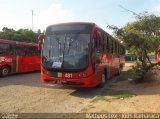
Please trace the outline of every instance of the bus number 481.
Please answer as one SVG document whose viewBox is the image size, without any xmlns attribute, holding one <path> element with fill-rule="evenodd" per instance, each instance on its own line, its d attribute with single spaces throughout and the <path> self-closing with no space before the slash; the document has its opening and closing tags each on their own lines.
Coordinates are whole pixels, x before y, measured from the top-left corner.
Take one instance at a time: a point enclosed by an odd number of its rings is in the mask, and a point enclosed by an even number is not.
<svg viewBox="0 0 160 119">
<path fill-rule="evenodd" d="M 65 76 L 67 78 L 72 78 L 72 74 L 70 73 L 66 73 Z"/>
</svg>

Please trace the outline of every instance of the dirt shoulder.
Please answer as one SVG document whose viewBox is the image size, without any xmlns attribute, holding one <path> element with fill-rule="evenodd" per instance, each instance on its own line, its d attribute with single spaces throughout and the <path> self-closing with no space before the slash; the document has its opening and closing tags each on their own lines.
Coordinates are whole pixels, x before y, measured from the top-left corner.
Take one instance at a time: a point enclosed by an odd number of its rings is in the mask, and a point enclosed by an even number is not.
<svg viewBox="0 0 160 119">
<path fill-rule="evenodd" d="M 40 80 L 40 73 L 38 72 L 34 72 L 32 73 L 16 74 L 4 78 L 0 78 L 0 113 L 76 113 L 78 112 L 85 107 L 86 107 L 89 102 L 103 89 L 93 88 L 90 89 L 86 88 L 79 88 L 81 89 L 75 88 L 71 88 L 56 84 L 51 85 L 47 84 L 43 84 Z"/>
<path fill-rule="evenodd" d="M 145 83 L 136 84 L 128 80 L 124 80 L 126 81 L 114 82 L 104 89 L 100 94 L 93 98 L 93 100 L 88 103 L 88 106 L 87 106 L 80 111 L 82 112 L 90 112 L 109 113 L 150 113 L 159 113 L 160 111 L 160 80 L 157 80 Z M 130 64 L 126 64 L 126 65 L 130 67 L 132 65 Z M 160 69 L 158 72 L 160 73 Z M 160 74 L 159 76 L 157 77 L 160 77 Z"/>
<path fill-rule="evenodd" d="M 40 80 L 40 72 L 34 72 L 32 73 L 28 73 L 12 75 L 5 78 L 0 78 L 0 112 L 3 113 L 69 113 L 86 112 L 84 113 L 91 112 L 112 112 L 116 113 L 125 112 L 160 112 L 160 81 L 158 80 L 153 82 L 140 84 L 134 84 L 129 81 L 125 81 L 115 82 L 117 77 L 111 80 L 106 84 L 104 88 L 100 89 L 96 88 L 88 89 L 83 89 L 85 88 L 80 89 L 70 88 L 59 85 L 54 85 L 42 84 Z M 133 64 L 131 63 L 126 63 L 124 71 L 130 69 Z"/>
</svg>

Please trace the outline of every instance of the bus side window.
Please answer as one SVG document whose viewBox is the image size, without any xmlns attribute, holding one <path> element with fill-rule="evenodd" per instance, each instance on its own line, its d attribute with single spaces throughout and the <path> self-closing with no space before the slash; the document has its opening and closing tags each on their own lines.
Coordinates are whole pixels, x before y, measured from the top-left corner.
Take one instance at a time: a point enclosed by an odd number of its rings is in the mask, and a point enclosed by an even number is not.
<svg viewBox="0 0 160 119">
<path fill-rule="evenodd" d="M 117 54 L 117 42 L 114 42 L 115 46 L 114 49 L 114 53 Z"/>
<path fill-rule="evenodd" d="M 109 37 L 109 53 L 113 53 L 113 42 Z"/>
<path fill-rule="evenodd" d="M 95 42 L 97 37 L 94 33 L 94 35 L 92 39 L 92 49 L 91 47 L 92 51 L 91 49 L 92 61 L 92 66 L 94 72 L 95 70 L 95 65 L 96 55 L 95 51 L 96 53 L 96 42 Z"/>
<path fill-rule="evenodd" d="M 100 52 L 100 46 L 99 41 L 97 35 L 94 40 L 95 40 L 95 46 L 96 52 Z"/>
<path fill-rule="evenodd" d="M 103 44 L 105 44 L 105 48 L 106 50 L 104 51 L 109 52 L 109 40 L 108 36 L 105 36 L 105 40 L 104 38 L 105 43 Z"/>
<path fill-rule="evenodd" d="M 104 50 L 103 45 L 104 47 L 104 45 L 103 41 L 104 43 L 103 37 L 99 36 L 101 35 L 96 35 L 95 42 L 96 53 L 98 53 L 98 54 L 103 52 Z"/>
<path fill-rule="evenodd" d="M 33 45 L 32 47 L 31 45 L 30 50 L 30 52 L 31 56 L 35 56 L 35 52 L 36 52 Z"/>
<path fill-rule="evenodd" d="M 106 51 L 105 44 L 105 37 L 103 33 L 101 33 L 101 37 L 102 39 L 100 43 L 101 51 L 105 52 Z"/>
<path fill-rule="evenodd" d="M 19 56 L 20 56 L 20 50 L 21 50 L 19 46 L 20 45 L 16 45 L 15 49 L 16 51 L 16 55 Z"/>
<path fill-rule="evenodd" d="M 34 45 L 32 48 L 33 49 L 32 54 L 33 56 L 37 56 L 37 49 Z"/>
<path fill-rule="evenodd" d="M 12 45 L 8 45 L 11 46 L 9 48 L 9 52 L 8 50 L 9 55 L 13 55 L 13 49 Z"/>
<path fill-rule="evenodd" d="M 115 53 L 115 41 L 112 41 L 112 53 Z"/>
<path fill-rule="evenodd" d="M 13 54 L 12 48 L 10 44 L 6 44 L 2 43 L 1 45 L 0 43 L 0 54 L 11 55 Z"/>
<path fill-rule="evenodd" d="M 107 43 L 106 34 L 104 37 L 104 47 L 103 45 L 104 49 L 104 52 L 108 51 L 107 50 Z"/>
<path fill-rule="evenodd" d="M 27 46 L 23 46 L 23 56 L 28 56 L 28 50 L 29 50 Z"/>
<path fill-rule="evenodd" d="M 39 55 L 38 48 L 34 46 L 32 48 L 32 55 L 34 56 L 38 56 Z"/>
<path fill-rule="evenodd" d="M 31 46 L 28 46 L 28 56 L 32 56 L 32 54 L 33 50 Z"/>
<path fill-rule="evenodd" d="M 21 47 L 22 52 L 22 56 L 26 56 L 27 54 L 27 47 L 25 46 L 21 46 L 22 48 Z"/>
<path fill-rule="evenodd" d="M 119 54 L 119 45 L 120 44 L 116 43 L 116 48 L 117 46 L 116 53 Z"/>
<path fill-rule="evenodd" d="M 95 33 L 92 39 L 92 52 L 91 50 L 92 58 L 92 64 L 93 70 L 94 72 L 96 68 L 96 64 L 100 63 L 99 62 L 98 58 L 99 60 L 100 51 L 100 40 L 98 36 L 95 34 L 97 33 Z"/>
</svg>

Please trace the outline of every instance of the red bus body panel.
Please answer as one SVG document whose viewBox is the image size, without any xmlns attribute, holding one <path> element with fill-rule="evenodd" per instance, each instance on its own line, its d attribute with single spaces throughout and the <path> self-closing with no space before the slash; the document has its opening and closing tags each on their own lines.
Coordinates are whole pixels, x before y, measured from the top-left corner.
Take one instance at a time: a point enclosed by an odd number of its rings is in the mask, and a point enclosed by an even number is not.
<svg viewBox="0 0 160 119">
<path fill-rule="evenodd" d="M 17 67 L 17 72 L 26 72 L 31 71 L 40 70 L 40 56 L 17 56 L 17 64 L 18 62 Z"/>
<path fill-rule="evenodd" d="M 157 53 L 156 56 L 156 60 L 159 64 L 160 62 L 160 53 Z"/>
</svg>

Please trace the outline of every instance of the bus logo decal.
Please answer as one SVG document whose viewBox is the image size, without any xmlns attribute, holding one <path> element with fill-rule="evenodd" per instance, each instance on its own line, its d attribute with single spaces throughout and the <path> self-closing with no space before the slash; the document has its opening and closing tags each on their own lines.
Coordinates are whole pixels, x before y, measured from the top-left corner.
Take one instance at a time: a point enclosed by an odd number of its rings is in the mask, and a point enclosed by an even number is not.
<svg viewBox="0 0 160 119">
<path fill-rule="evenodd" d="M 0 57 L 0 62 L 8 62 L 6 63 L 11 62 L 12 62 L 12 59 L 10 58 Z"/>
</svg>

